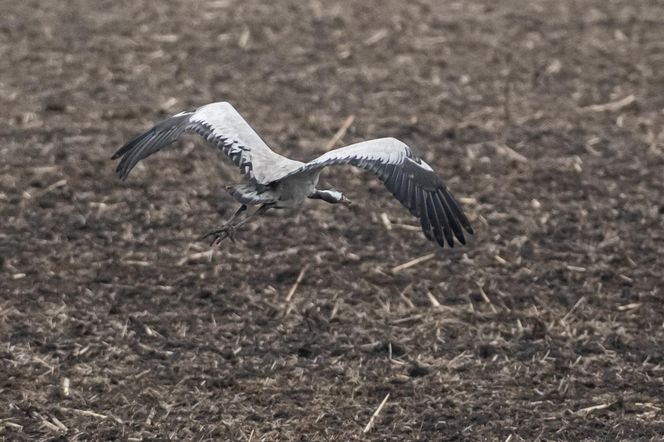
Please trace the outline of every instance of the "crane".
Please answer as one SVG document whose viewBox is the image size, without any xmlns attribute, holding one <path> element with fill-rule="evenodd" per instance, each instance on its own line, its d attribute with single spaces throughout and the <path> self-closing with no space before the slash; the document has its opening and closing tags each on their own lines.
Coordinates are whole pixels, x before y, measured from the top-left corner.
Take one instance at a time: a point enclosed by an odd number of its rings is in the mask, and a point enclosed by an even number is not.
<svg viewBox="0 0 664 442">
<path fill-rule="evenodd" d="M 138 162 L 173 143 L 185 132 L 197 133 L 228 156 L 246 178 L 242 183 L 227 186 L 228 193 L 241 204 L 230 220 L 219 229 L 207 233 L 201 238 L 212 238 L 211 245 L 219 244 L 226 238 L 233 240 L 236 229 L 258 215 L 272 209 L 300 207 L 307 198 L 319 199 L 332 204 L 351 204 L 347 197 L 336 189 L 317 189 L 320 172 L 327 166 L 348 164 L 374 172 L 387 188 L 419 221 L 425 237 L 443 247 L 447 243 L 450 247 L 454 247 L 454 239 L 465 245 L 464 230 L 473 235 L 473 229 L 457 201 L 444 183 L 414 149 L 394 138 L 372 139 L 329 151 L 307 163 L 287 158 L 272 151 L 235 109 L 232 105 L 226 102 L 217 102 L 205 105 L 193 111 L 180 112 L 158 123 L 148 131 L 133 138 L 113 154 L 112 159 L 120 159 L 115 172 L 124 181 Z M 252 214 L 245 214 L 249 206 L 259 206 Z"/>
</svg>

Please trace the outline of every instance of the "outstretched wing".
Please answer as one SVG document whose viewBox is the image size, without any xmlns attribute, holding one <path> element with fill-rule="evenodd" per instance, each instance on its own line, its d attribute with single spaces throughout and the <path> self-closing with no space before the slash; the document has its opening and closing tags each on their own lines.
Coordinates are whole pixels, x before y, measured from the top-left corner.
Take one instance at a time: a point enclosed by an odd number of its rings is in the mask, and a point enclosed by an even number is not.
<svg viewBox="0 0 664 442">
<path fill-rule="evenodd" d="M 433 172 L 432 168 L 405 144 L 395 138 L 383 138 L 358 143 L 330 151 L 311 161 L 289 175 L 320 169 L 330 165 L 350 164 L 374 172 L 396 198 L 415 216 L 419 218 L 423 232 L 428 239 L 444 246 L 445 240 L 452 248 L 454 244 L 453 236 L 461 243 L 465 244 L 463 229 L 472 234 L 473 229 L 458 203 L 440 178 Z"/>
<path fill-rule="evenodd" d="M 233 107 L 228 102 L 219 102 L 203 106 L 192 112 L 182 112 L 160 122 L 147 132 L 130 140 L 113 155 L 112 159 L 121 158 L 116 170 L 119 177 L 124 180 L 139 161 L 175 142 L 184 132 L 196 132 L 229 157 L 242 173 L 260 184 L 266 184 L 301 166 L 303 163 L 289 159 L 273 152 Z"/>
</svg>

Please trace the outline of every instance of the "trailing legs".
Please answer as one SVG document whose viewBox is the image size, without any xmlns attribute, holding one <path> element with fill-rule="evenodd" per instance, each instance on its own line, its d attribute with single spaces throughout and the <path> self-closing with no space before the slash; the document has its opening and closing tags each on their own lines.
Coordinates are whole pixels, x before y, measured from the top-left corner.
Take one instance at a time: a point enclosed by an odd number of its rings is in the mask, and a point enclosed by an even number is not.
<svg viewBox="0 0 664 442">
<path fill-rule="evenodd" d="M 241 214 L 247 210 L 247 205 L 242 204 L 233 215 L 230 220 L 225 223 L 220 229 L 209 232 L 200 237 L 201 240 L 211 237 L 213 238 L 209 246 L 211 246 L 220 244 L 224 239 L 229 238 L 233 241 L 235 241 L 234 237 L 236 229 L 255 217 L 263 213 L 270 208 L 273 204 L 262 204 L 257 210 L 252 213 L 247 215 L 241 220 L 236 222 L 236 220 Z"/>
</svg>

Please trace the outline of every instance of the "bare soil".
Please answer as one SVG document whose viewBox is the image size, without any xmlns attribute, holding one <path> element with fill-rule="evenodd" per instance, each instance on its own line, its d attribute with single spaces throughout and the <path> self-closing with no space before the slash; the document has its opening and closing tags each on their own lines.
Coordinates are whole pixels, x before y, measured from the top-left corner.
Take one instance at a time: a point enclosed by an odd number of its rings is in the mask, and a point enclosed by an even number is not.
<svg viewBox="0 0 664 442">
<path fill-rule="evenodd" d="M 664 436 L 664 183 L 664 4 L 659 0 L 299 1 L 1 1 L 0 11 L 0 438 L 4 440 L 571 440 L 661 440 Z M 220 99 L 232 102 L 274 149 L 301 160 L 318 155 L 349 115 L 355 119 L 339 144 L 392 135 L 419 148 L 461 200 L 477 232 L 465 247 L 438 250 L 416 229 L 417 223 L 369 173 L 342 168 L 325 173 L 326 184 L 346 191 L 356 204 L 349 209 L 311 200 L 298 216 L 267 216 L 238 234 L 238 242 L 211 249 L 196 237 L 220 224 L 238 207 L 223 189 L 241 176 L 227 160 L 193 136 L 141 164 L 124 184 L 115 178 L 110 155 L 127 139 L 168 115 Z M 393 268 L 430 253 L 435 257 L 397 272 Z M 365 434 L 365 427 L 388 394 L 388 399 Z"/>
</svg>

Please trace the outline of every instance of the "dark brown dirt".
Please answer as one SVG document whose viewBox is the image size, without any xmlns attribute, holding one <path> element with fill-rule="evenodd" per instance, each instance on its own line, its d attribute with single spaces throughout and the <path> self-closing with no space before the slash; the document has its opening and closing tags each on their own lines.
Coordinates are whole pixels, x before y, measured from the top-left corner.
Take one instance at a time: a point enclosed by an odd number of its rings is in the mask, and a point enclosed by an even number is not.
<svg viewBox="0 0 664 442">
<path fill-rule="evenodd" d="M 664 310 L 662 299 L 664 256 L 664 5 L 659 0 L 535 0 L 310 2 L 288 1 L 56 2 L 0 0 L 0 219 L 0 438 L 7 440 L 660 440 L 664 435 Z M 295 218 L 267 217 L 238 234 L 240 240 L 212 251 L 196 236 L 220 224 L 237 206 L 222 188 L 241 177 L 222 157 L 193 137 L 142 164 L 125 184 L 115 179 L 110 155 L 125 140 L 166 115 L 220 99 L 232 102 L 268 142 L 292 157 L 307 159 L 319 154 L 347 116 L 356 117 L 342 143 L 393 135 L 421 149 L 464 204 L 477 232 L 465 248 L 437 250 L 410 226 L 417 225 L 370 174 L 348 169 L 329 170 L 324 181 L 348 192 L 357 203 L 351 210 L 313 201 Z M 393 274 L 391 268 L 435 251 L 435 258 Z M 386 395 L 390 396 L 366 435 L 363 430 Z M 304 274 L 289 303 L 285 301 L 301 270 Z M 383 212 L 393 224 L 389 231 L 380 218 Z"/>
</svg>

